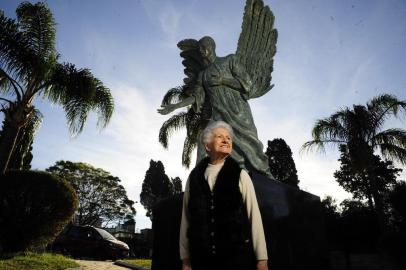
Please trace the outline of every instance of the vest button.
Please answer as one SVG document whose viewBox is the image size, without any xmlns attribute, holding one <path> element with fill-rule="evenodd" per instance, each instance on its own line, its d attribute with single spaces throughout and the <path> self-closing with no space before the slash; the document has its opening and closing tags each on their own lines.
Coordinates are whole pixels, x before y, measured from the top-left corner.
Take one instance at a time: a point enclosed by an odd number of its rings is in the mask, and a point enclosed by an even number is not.
<svg viewBox="0 0 406 270">
<path fill-rule="evenodd" d="M 216 254 L 215 250 L 212 250 L 212 253 L 213 255 Z"/>
<path fill-rule="evenodd" d="M 216 246 L 215 248 L 215 245 L 212 245 L 212 249 L 215 250 Z"/>
<path fill-rule="evenodd" d="M 211 209 L 213 210 L 215 208 L 212 204 Z"/>
<path fill-rule="evenodd" d="M 211 232 L 211 236 L 214 236 L 214 232 Z"/>
<path fill-rule="evenodd" d="M 215 220 L 214 219 L 213 217 L 211 220 L 211 221 L 213 224 Z"/>
</svg>

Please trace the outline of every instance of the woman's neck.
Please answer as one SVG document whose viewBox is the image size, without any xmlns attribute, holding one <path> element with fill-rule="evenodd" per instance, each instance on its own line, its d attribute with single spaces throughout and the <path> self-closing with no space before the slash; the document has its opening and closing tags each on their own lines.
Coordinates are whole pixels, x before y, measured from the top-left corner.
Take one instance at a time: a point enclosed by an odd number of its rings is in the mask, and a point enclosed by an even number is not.
<svg viewBox="0 0 406 270">
<path fill-rule="evenodd" d="M 210 164 L 215 165 L 223 164 L 225 161 L 225 160 L 228 156 L 229 155 L 225 155 L 227 156 L 215 157 L 210 158 Z"/>
</svg>

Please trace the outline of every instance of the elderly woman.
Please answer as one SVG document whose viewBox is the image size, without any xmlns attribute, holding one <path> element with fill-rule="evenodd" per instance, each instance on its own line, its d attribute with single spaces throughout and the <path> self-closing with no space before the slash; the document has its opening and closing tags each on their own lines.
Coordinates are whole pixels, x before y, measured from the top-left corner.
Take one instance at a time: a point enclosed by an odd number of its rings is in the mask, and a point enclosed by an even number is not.
<svg viewBox="0 0 406 270">
<path fill-rule="evenodd" d="M 180 236 L 180 253 L 183 264 L 183 270 L 226 270 L 230 269 L 237 270 L 267 269 L 267 251 L 261 217 L 252 182 L 247 172 L 239 167 L 238 163 L 231 158 L 233 133 L 230 125 L 222 121 L 210 122 L 203 132 L 203 142 L 208 156 L 200 162 L 191 172 L 185 188 Z"/>
</svg>

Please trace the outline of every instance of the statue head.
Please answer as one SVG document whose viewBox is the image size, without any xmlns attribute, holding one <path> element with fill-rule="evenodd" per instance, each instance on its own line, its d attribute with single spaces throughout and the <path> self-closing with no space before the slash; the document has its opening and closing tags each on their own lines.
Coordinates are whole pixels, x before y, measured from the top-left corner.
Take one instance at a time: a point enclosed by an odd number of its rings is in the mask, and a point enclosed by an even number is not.
<svg viewBox="0 0 406 270">
<path fill-rule="evenodd" d="M 202 56 L 205 61 L 207 61 L 209 62 L 205 64 L 209 64 L 213 62 L 216 58 L 215 47 L 216 47 L 215 42 L 210 36 L 206 36 L 202 38 L 199 41 L 200 52 Z"/>
</svg>

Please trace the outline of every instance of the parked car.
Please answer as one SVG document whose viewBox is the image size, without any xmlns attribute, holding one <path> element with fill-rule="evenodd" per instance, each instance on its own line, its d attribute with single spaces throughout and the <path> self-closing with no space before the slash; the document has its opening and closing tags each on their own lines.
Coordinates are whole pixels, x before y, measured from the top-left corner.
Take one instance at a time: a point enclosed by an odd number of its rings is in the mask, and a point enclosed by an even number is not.
<svg viewBox="0 0 406 270">
<path fill-rule="evenodd" d="M 90 226 L 82 226 L 70 225 L 57 237 L 52 246 L 52 250 L 55 252 L 73 256 L 74 257 L 85 257 L 103 259 L 114 259 L 112 260 L 129 257 L 129 246 L 125 243 L 116 239 L 116 238 L 106 231 L 102 229 Z"/>
</svg>

